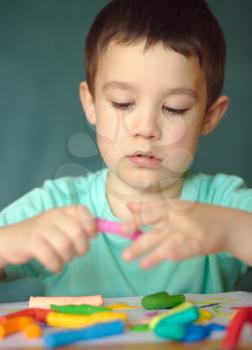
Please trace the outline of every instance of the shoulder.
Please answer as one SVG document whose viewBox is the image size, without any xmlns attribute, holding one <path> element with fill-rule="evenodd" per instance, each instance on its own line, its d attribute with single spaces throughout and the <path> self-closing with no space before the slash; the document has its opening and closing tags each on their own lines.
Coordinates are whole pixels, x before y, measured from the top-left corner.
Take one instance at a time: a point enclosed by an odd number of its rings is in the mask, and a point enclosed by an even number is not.
<svg viewBox="0 0 252 350">
<path fill-rule="evenodd" d="M 46 180 L 41 187 L 35 188 L 2 210 L 0 214 L 0 226 L 6 225 L 20 221 L 36 215 L 44 211 L 57 207 L 61 207 L 76 204 L 81 204 L 89 206 L 92 210 L 92 200 L 91 200 L 93 189 L 101 189 L 105 181 L 106 173 L 106 169 L 102 169 L 96 172 L 87 174 L 84 176 L 70 177 L 66 177 L 50 180 Z"/>
<path fill-rule="evenodd" d="M 185 177 L 185 186 L 187 189 L 191 187 L 191 191 L 194 191 L 194 199 L 198 201 L 205 202 L 210 204 L 227 206 L 236 208 L 252 210 L 252 189 L 248 188 L 245 182 L 241 177 L 233 175 L 221 174 L 211 175 L 199 173 L 197 174 L 191 174 Z"/>
<path fill-rule="evenodd" d="M 52 196 L 56 202 L 61 203 L 63 202 L 66 205 L 70 204 L 81 203 L 83 199 L 90 195 L 94 187 L 95 188 L 99 188 L 105 184 L 105 180 L 107 169 L 105 168 L 92 173 L 88 173 L 84 176 L 72 176 L 51 180 L 46 180 L 43 185 L 42 189 Z"/>
</svg>

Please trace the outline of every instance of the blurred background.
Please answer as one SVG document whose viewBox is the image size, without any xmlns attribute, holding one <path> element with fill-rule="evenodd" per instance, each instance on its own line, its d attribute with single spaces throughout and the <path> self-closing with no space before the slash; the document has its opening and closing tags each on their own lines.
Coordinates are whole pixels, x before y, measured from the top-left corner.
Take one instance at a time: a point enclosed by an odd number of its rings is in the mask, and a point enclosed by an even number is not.
<svg viewBox="0 0 252 350">
<path fill-rule="evenodd" d="M 100 169 L 103 165 L 95 143 L 95 133 L 85 120 L 79 100 L 79 83 L 85 78 L 84 69 L 84 40 L 96 14 L 108 1 L 102 0 L 70 0 L 0 0 L 0 210 L 33 188 L 42 185 L 45 179 L 51 179 L 68 175 L 84 175 L 87 171 Z M 194 170 L 211 174 L 220 173 L 234 174 L 243 177 L 249 186 L 252 187 L 252 163 L 251 159 L 252 143 L 252 90 L 252 41 L 251 0 L 209 0 L 210 6 L 217 17 L 225 33 L 228 46 L 228 52 L 224 93 L 230 96 L 231 104 L 226 116 L 217 129 L 212 135 L 202 138 L 198 153 L 193 165 Z M 28 296 L 44 293 L 39 283 L 30 279 L 0 286 L 0 302 L 11 300 L 25 300 Z"/>
</svg>

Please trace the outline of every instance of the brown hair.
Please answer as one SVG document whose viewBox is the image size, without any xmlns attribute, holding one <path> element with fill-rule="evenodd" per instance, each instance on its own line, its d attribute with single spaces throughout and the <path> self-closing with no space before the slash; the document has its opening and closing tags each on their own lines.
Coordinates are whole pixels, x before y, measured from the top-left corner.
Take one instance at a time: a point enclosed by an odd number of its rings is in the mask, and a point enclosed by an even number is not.
<svg viewBox="0 0 252 350">
<path fill-rule="evenodd" d="M 94 84 L 100 57 L 111 41 L 127 45 L 133 44 L 141 40 L 146 39 L 146 50 L 152 45 L 159 42 L 179 53 L 187 57 L 192 56 L 198 57 L 199 63 L 201 68 L 204 72 L 206 77 L 208 96 L 207 108 L 220 96 L 224 82 L 224 75 L 226 52 L 226 44 L 223 32 L 217 20 L 209 8 L 208 3 L 204 0 L 111 0 L 101 11 L 97 16 L 88 35 L 86 42 L 86 76 L 90 91 L 94 98 Z"/>
</svg>

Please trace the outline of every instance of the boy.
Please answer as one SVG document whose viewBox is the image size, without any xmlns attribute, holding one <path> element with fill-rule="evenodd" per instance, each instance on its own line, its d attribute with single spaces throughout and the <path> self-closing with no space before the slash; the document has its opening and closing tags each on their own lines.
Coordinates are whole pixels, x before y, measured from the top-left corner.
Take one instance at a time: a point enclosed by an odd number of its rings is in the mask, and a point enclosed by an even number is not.
<svg viewBox="0 0 252 350">
<path fill-rule="evenodd" d="M 212 133 L 228 108 L 228 96 L 221 96 L 224 77 L 225 41 L 220 27 L 204 0 L 116 0 L 110 2 L 98 15 L 87 38 L 86 51 L 87 81 L 80 84 L 80 98 L 88 121 L 96 127 L 97 141 L 99 149 L 107 167 L 86 177 L 66 178 L 45 182 L 43 189 L 36 189 L 4 210 L 0 215 L 1 233 L 0 238 L 4 251 L 0 252 L 3 278 L 7 280 L 28 275 L 38 277 L 45 286 L 45 295 L 84 295 L 101 293 L 106 297 L 141 295 L 167 290 L 172 293 L 200 293 L 230 291 L 247 268 L 238 258 L 252 265 L 252 260 L 248 250 L 251 239 L 248 229 L 251 222 L 252 200 L 252 190 L 246 189 L 241 178 L 220 174 L 212 177 L 204 174 L 191 175 L 186 172 L 195 154 L 200 135 Z M 96 216 L 124 222 L 124 231 L 128 233 L 141 225 L 148 225 L 148 231 L 132 245 L 128 239 L 97 232 Z M 139 264 L 136 258 L 146 253 Z"/>
</svg>

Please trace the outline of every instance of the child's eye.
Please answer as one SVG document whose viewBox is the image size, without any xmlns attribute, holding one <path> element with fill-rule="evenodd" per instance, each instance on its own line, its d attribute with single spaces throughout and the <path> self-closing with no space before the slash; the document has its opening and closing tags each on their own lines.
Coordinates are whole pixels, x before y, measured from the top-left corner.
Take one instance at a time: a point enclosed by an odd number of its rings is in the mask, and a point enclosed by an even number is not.
<svg viewBox="0 0 252 350">
<path fill-rule="evenodd" d="M 189 109 L 176 109 L 164 106 L 163 107 L 164 111 L 171 115 L 176 115 L 183 114 Z M 130 103 L 126 103 L 112 102 L 112 106 L 117 109 L 124 110 L 125 110 L 132 106 L 134 104 Z"/>
<path fill-rule="evenodd" d="M 112 105 L 114 108 L 124 110 L 129 108 L 132 104 L 133 103 L 122 103 L 112 102 Z"/>
<path fill-rule="evenodd" d="M 176 109 L 164 106 L 163 107 L 163 108 L 165 111 L 166 112 L 170 115 L 178 115 L 183 114 L 189 109 Z"/>
</svg>

